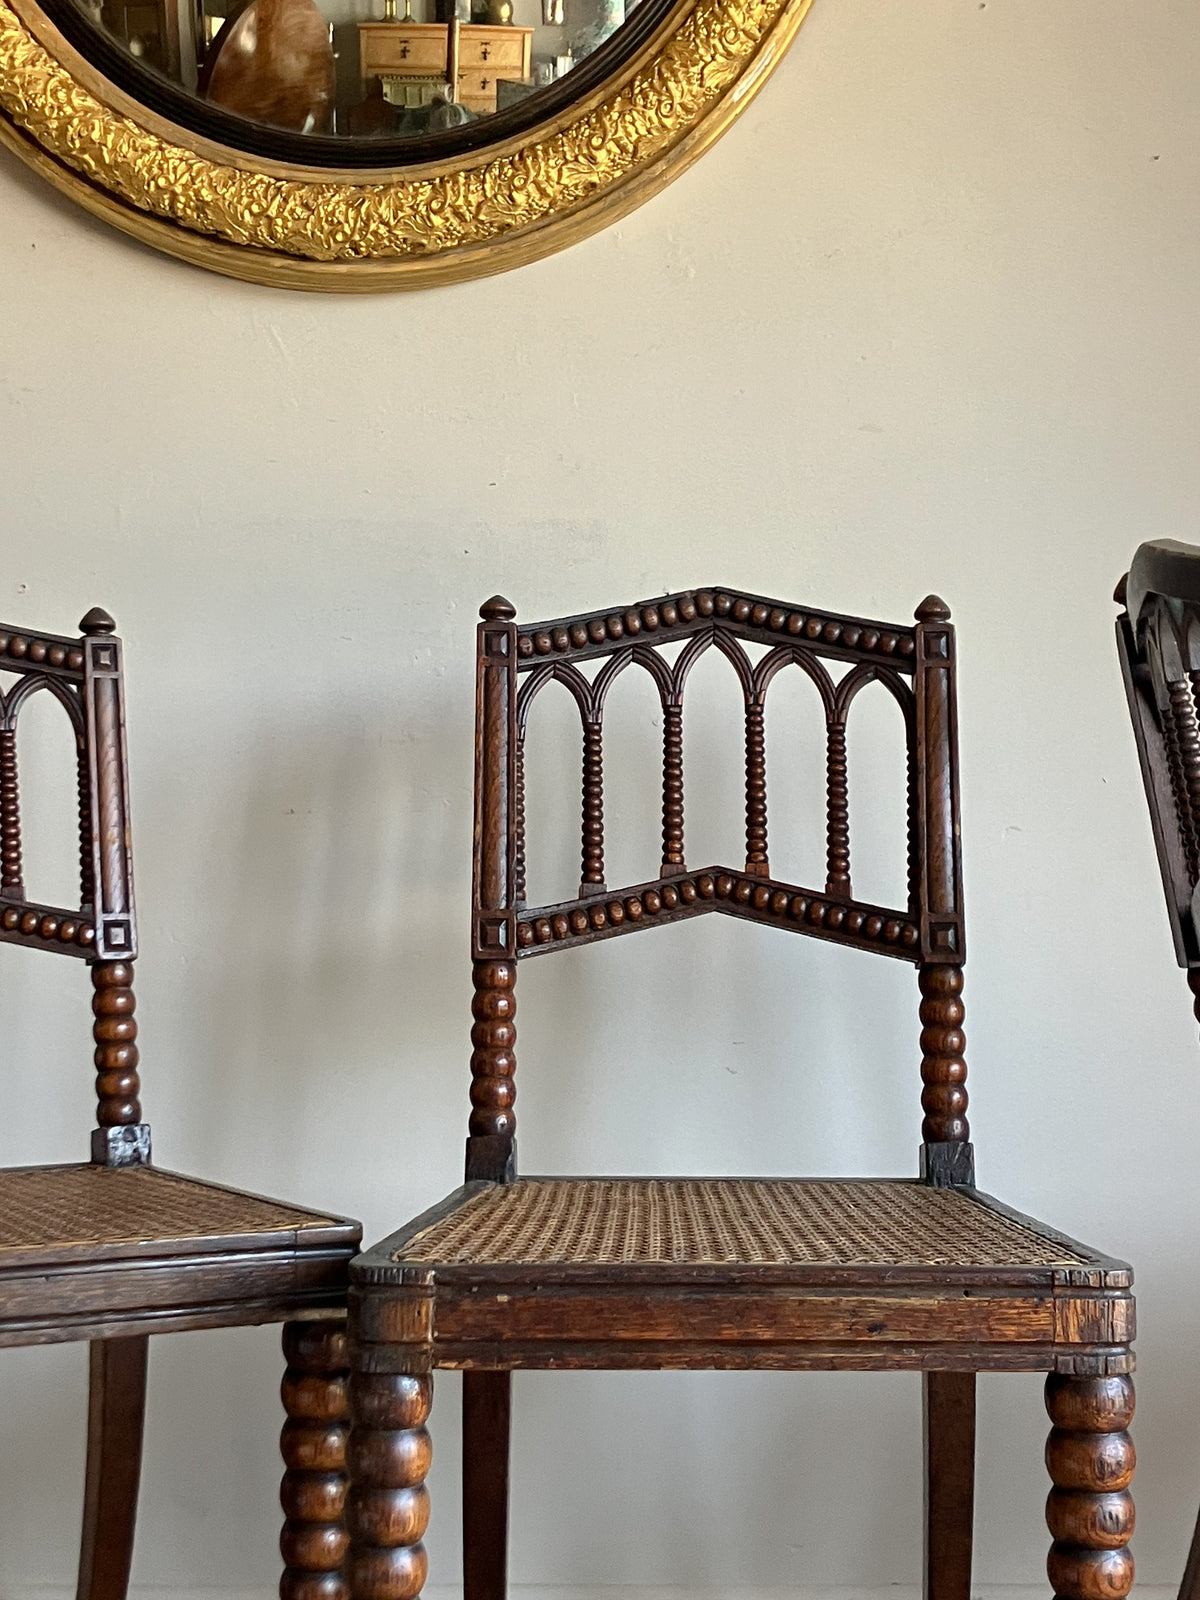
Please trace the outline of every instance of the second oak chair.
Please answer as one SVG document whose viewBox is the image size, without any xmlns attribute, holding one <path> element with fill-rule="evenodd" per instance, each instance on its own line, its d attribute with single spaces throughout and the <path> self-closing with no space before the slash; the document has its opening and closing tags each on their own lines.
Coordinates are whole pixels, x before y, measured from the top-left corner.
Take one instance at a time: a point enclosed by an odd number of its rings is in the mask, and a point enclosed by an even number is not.
<svg viewBox="0 0 1200 1600">
<path fill-rule="evenodd" d="M 424 1584 L 432 1370 L 463 1370 L 465 1600 L 504 1600 L 506 1580 L 510 1382 L 513 1369 L 655 1369 L 920 1370 L 924 1375 L 926 1593 L 930 1600 L 970 1600 L 976 1372 L 1047 1372 L 1050 1582 L 1064 1600 L 1119 1600 L 1130 1587 L 1133 1302 L 1130 1270 L 977 1191 L 967 1118 L 954 634 L 945 604 L 930 596 L 911 625 L 893 626 L 705 587 L 634 606 L 524 626 L 503 598 L 486 603 L 478 631 L 471 1100 L 465 1186 L 352 1264 L 348 1579 L 354 1600 L 413 1600 Z M 917 966 L 924 1119 L 916 1179 L 573 1179 L 518 1176 L 515 1133 L 515 979 L 520 962 L 715 911 Z M 826 722 L 826 883 L 814 890 L 773 877 L 768 860 L 764 704 L 775 675 L 794 664 L 815 684 Z M 907 734 L 908 894 L 902 907 L 859 900 L 852 889 L 846 750 L 846 721 L 858 691 L 875 680 L 897 701 Z M 606 693 L 618 673 L 634 665 L 650 673 L 662 703 L 662 869 L 654 881 L 613 889 L 604 874 L 603 722 Z M 738 865 L 689 866 L 683 831 L 683 700 L 691 667 L 711 647 L 728 658 L 744 693 L 735 735 L 745 754 L 746 850 Z M 583 732 L 582 882 L 577 897 L 548 907 L 526 905 L 524 755 L 529 704 L 555 678 L 577 701 Z"/>
</svg>

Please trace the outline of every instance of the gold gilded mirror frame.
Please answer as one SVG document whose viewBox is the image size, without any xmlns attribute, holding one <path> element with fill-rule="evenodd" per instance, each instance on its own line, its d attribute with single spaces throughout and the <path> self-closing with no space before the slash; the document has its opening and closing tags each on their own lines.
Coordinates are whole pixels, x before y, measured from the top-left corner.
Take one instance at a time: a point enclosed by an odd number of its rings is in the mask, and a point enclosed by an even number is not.
<svg viewBox="0 0 1200 1600">
<path fill-rule="evenodd" d="M 324 171 L 289 165 L 218 145 L 139 108 L 77 55 L 33 0 L 0 0 L 0 141 L 92 213 L 168 254 L 237 278 L 285 287 L 336 292 L 411 288 L 496 273 L 545 256 L 617 220 L 674 178 L 718 137 L 764 82 L 804 19 L 813 0 L 679 0 L 646 46 L 595 93 L 517 138 L 455 159 L 394 170 Z"/>
</svg>

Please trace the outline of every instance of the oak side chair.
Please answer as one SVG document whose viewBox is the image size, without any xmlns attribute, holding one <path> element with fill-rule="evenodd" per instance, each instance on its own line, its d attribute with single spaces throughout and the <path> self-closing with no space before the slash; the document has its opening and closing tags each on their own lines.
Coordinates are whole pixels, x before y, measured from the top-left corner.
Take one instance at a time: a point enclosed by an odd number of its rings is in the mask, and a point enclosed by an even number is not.
<svg viewBox="0 0 1200 1600">
<path fill-rule="evenodd" d="M 1136 552 L 1128 574 L 1118 583 L 1115 598 L 1124 608 L 1116 622 L 1117 643 L 1178 963 L 1185 969 L 1196 1016 L 1200 1021 L 1200 814 L 1200 549 L 1167 539 L 1143 543 Z M 1200 1600 L 1200 1521 L 1198 1517 L 1180 1590 L 1180 1600 Z"/>
<path fill-rule="evenodd" d="M 958 815 L 954 634 L 944 602 L 931 596 L 917 608 L 915 626 L 893 626 L 705 587 L 634 606 L 525 626 L 500 596 L 483 605 L 479 630 L 472 938 L 475 987 L 470 1121 L 465 1186 L 352 1264 L 350 1299 L 349 1581 L 352 1600 L 414 1600 L 424 1585 L 432 1369 L 463 1370 L 465 1600 L 505 1600 L 511 1371 L 522 1369 L 656 1369 L 917 1370 L 924 1374 L 925 1592 L 930 1600 L 970 1600 L 976 1371 L 1046 1371 L 1051 1585 L 1064 1600 L 1120 1600 L 1130 1589 L 1133 1298 L 1129 1268 L 1016 1213 L 976 1189 L 966 1110 L 962 988 L 964 945 Z M 924 1121 L 918 1179 L 577 1179 L 518 1177 L 515 1132 L 515 977 L 521 961 L 714 911 L 913 963 L 919 976 Z M 768 865 L 764 703 L 777 672 L 793 664 L 809 677 L 824 707 L 827 742 L 827 880 L 819 891 L 778 880 Z M 689 866 L 684 852 L 683 703 L 690 667 L 710 647 L 728 659 L 744 694 L 746 853 L 741 865 Z M 907 729 L 908 901 L 902 908 L 865 903 L 852 892 L 845 725 L 857 692 L 874 680 L 893 695 Z M 662 866 L 655 881 L 614 889 L 604 879 L 604 699 L 617 674 L 634 665 L 650 673 L 663 706 Z M 524 747 L 530 703 L 553 678 L 573 695 L 583 724 L 582 880 L 577 898 L 547 907 L 526 905 Z"/>
<path fill-rule="evenodd" d="M 94 609 L 83 618 L 80 639 L 0 626 L 0 711 L 0 940 L 83 959 L 92 968 L 97 1114 L 89 1164 L 0 1169 L 0 1347 L 90 1340 L 90 1396 L 84 1513 L 77 1600 L 124 1600 L 129 1580 L 141 1459 L 149 1333 L 284 1322 L 284 1505 L 282 1600 L 345 1600 L 344 1456 L 347 1431 L 345 1305 L 347 1267 L 362 1234 L 356 1223 L 160 1170 L 151 1164 L 150 1128 L 142 1120 L 133 978 L 137 950 L 127 789 L 121 648 L 111 617 Z M 24 886 L 17 750 L 18 715 L 42 691 L 61 704 L 77 751 L 81 891 L 79 908 L 67 910 L 31 901 Z"/>
</svg>

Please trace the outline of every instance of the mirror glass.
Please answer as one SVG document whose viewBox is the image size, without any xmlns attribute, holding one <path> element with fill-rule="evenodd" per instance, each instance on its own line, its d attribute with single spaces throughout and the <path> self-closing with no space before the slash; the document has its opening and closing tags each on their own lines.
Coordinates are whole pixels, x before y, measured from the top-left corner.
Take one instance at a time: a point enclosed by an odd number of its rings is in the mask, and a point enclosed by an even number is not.
<svg viewBox="0 0 1200 1600">
<path fill-rule="evenodd" d="M 53 18 L 84 55 L 140 101 L 203 133 L 247 150 L 320 164 L 404 163 L 477 147 L 521 130 L 583 94 L 633 51 L 665 6 L 664 0 L 53 0 Z"/>
</svg>

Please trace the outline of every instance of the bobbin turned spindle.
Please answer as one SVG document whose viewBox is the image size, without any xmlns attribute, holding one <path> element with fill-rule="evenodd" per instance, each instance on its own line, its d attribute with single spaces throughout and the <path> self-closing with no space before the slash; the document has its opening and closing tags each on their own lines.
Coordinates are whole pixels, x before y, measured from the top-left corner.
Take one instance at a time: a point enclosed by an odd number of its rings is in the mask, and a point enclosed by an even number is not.
<svg viewBox="0 0 1200 1600">
<path fill-rule="evenodd" d="M 0 726 L 0 891 L 19 899 L 24 897 L 20 805 L 15 725 Z"/>
<path fill-rule="evenodd" d="M 139 1065 L 133 984 L 133 964 L 129 962 L 97 962 L 92 967 L 96 1084 L 98 1104 L 97 1119 L 101 1128 L 123 1128 L 138 1124 L 141 1117 Z"/>
<path fill-rule="evenodd" d="M 685 870 L 684 837 L 683 736 L 681 700 L 668 697 L 663 709 L 663 841 L 661 874 L 665 877 Z"/>
<path fill-rule="evenodd" d="M 472 1073 L 470 1131 L 471 1136 L 512 1141 L 515 1137 L 515 1067 L 516 963 L 509 961 L 483 961 L 474 963 L 474 983 L 471 1069 Z"/>
</svg>

